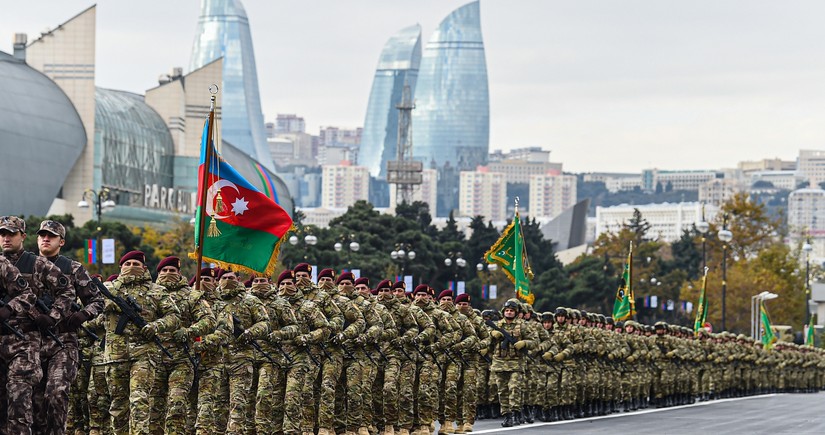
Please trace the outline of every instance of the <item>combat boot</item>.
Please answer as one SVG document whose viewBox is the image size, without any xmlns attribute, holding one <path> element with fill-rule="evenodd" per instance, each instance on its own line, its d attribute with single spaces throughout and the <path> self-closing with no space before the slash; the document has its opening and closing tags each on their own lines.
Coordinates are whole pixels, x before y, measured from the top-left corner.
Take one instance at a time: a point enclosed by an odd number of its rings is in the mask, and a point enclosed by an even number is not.
<svg viewBox="0 0 825 435">
<path fill-rule="evenodd" d="M 101 433 L 99 429 L 90 429 L 89 434 L 90 435 L 101 435 Z"/>
<path fill-rule="evenodd" d="M 451 434 L 455 433 L 453 421 L 445 421 L 440 427 L 438 433 L 439 434 Z"/>
<path fill-rule="evenodd" d="M 453 433 L 456 434 L 462 434 L 467 433 L 465 432 L 463 423 L 457 422 L 456 421 L 456 425 L 455 429 Z"/>
<path fill-rule="evenodd" d="M 393 426 L 389 425 L 391 426 L 385 426 L 383 431 L 380 433 L 383 435 L 395 435 L 395 431 Z M 319 435 L 321 435 L 320 430 L 318 434 Z"/>
<path fill-rule="evenodd" d="M 316 435 L 332 435 L 332 434 L 329 429 L 321 428 L 318 429 L 318 434 Z"/>
<path fill-rule="evenodd" d="M 357 432 L 357 435 L 370 435 L 368 427 L 364 426 L 360 426 Z"/>
<path fill-rule="evenodd" d="M 471 433 L 473 430 L 473 426 L 471 423 L 467 422 L 466 422 L 461 426 L 462 433 Z"/>
<path fill-rule="evenodd" d="M 396 434 L 397 435 L 411 435 L 408 429 L 404 428 L 401 429 L 400 428 Z"/>
<path fill-rule="evenodd" d="M 514 422 L 513 415 L 512 413 L 508 413 L 504 414 L 504 420 L 501 424 L 502 427 L 510 427 L 514 426 Z"/>
<path fill-rule="evenodd" d="M 525 422 L 531 424 L 534 422 L 533 410 L 532 406 L 527 406 L 523 407 L 522 413 L 524 421 Z"/>
<path fill-rule="evenodd" d="M 497 419 L 502 417 L 500 404 L 499 403 L 495 403 L 490 405 L 491 409 L 491 416 L 493 419 Z"/>
</svg>

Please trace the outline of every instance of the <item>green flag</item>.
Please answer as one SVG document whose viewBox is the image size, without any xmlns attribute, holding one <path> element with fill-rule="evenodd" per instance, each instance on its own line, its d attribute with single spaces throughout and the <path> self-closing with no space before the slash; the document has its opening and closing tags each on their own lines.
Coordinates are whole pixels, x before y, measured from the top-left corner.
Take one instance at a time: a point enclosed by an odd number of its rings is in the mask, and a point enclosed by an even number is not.
<svg viewBox="0 0 825 435">
<path fill-rule="evenodd" d="M 763 331 L 762 338 L 763 347 L 765 350 L 769 350 L 777 340 L 773 331 L 771 327 L 771 324 L 768 313 L 763 300 L 760 300 L 760 314 Z"/>
<path fill-rule="evenodd" d="M 815 346 L 815 330 L 814 317 L 812 316 L 811 315 L 805 340 L 805 345 L 811 346 Z"/>
<path fill-rule="evenodd" d="M 526 249 L 524 245 L 524 237 L 522 232 L 518 210 L 516 211 L 513 221 L 506 227 L 498 241 L 485 253 L 485 260 L 490 264 L 494 263 L 499 265 L 511 281 L 515 284 L 517 296 L 530 304 L 534 303 L 535 295 L 531 293 L 529 281 L 534 277 L 527 258 Z"/>
<path fill-rule="evenodd" d="M 622 278 L 623 281 L 617 290 L 616 297 L 614 304 L 612 318 L 616 321 L 623 321 L 631 319 L 635 316 L 635 298 L 632 287 L 632 258 L 633 246 L 631 240 L 630 247 Z"/>
<path fill-rule="evenodd" d="M 698 303 L 697 308 L 694 325 L 694 331 L 695 335 L 698 335 L 699 331 L 703 328 L 706 321 L 707 315 L 708 303 L 706 293 L 706 288 L 708 268 L 705 266 L 704 274 L 702 280 L 702 287 Z"/>
</svg>

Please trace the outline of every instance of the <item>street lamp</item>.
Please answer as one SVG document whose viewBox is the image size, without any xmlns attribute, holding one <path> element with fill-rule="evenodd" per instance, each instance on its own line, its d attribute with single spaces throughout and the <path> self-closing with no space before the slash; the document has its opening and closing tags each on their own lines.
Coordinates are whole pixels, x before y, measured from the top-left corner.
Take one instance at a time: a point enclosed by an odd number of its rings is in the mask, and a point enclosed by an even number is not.
<svg viewBox="0 0 825 435">
<path fill-rule="evenodd" d="M 467 263 L 465 259 L 461 257 L 461 252 L 449 252 L 447 257 L 444 260 L 445 266 L 453 268 L 454 282 L 457 287 L 458 275 L 458 268 L 462 268 L 466 266 Z"/>
<path fill-rule="evenodd" d="M 77 207 L 84 209 L 89 208 L 90 204 L 89 199 L 94 204 L 95 208 L 96 217 L 99 226 L 102 217 L 102 213 L 115 208 L 116 204 L 110 197 L 110 190 L 105 187 L 98 191 L 91 189 L 86 189 L 83 193 L 81 200 L 77 203 Z M 98 231 L 100 231 L 100 227 L 98 227 Z"/>
<path fill-rule="evenodd" d="M 731 231 L 727 229 L 728 215 L 726 212 L 723 216 L 723 229 L 718 234 L 719 239 L 723 242 L 722 280 L 722 305 L 721 328 L 722 332 L 726 330 L 726 291 L 727 287 L 726 278 L 726 271 L 727 267 L 726 263 L 728 244 L 733 239 L 733 235 Z"/>
<path fill-rule="evenodd" d="M 811 293 L 810 286 L 810 279 L 809 268 L 810 264 L 809 259 L 811 251 L 812 253 L 813 248 L 809 241 L 805 241 L 807 242 L 802 246 L 802 249 L 805 253 L 806 264 L 805 285 L 806 296 L 805 301 L 805 323 L 803 326 L 803 328 L 810 323 L 810 315 L 811 315 L 809 306 Z"/>
<path fill-rule="evenodd" d="M 482 262 L 476 264 L 476 268 L 479 273 L 485 272 L 486 282 L 489 288 L 491 279 L 490 278 L 491 273 L 498 269 L 498 265 L 495 263 L 486 263 L 482 257 Z M 486 273 L 485 271 L 486 268 Z"/>
<path fill-rule="evenodd" d="M 303 239 L 300 238 L 299 235 L 293 234 L 288 238 L 288 242 L 293 246 L 297 246 L 303 240 L 303 243 L 308 247 L 316 245 L 318 240 L 316 236 L 310 233 L 305 232 L 309 231 L 308 227 L 301 227 L 297 230 L 299 234 L 304 234 Z M 305 249 L 303 251 L 303 259 L 308 262 L 309 260 L 309 250 Z"/>
<path fill-rule="evenodd" d="M 702 209 L 702 221 L 696 223 L 695 226 L 697 231 L 701 234 L 702 239 L 702 270 L 704 270 L 706 266 L 706 234 L 709 230 L 710 226 L 708 222 L 705 220 L 705 216 L 704 203 Z"/>
<path fill-rule="evenodd" d="M 413 261 L 416 257 L 416 253 L 413 250 L 412 246 L 406 243 L 398 243 L 395 248 L 390 254 L 391 259 L 400 263 L 401 265 L 401 276 L 403 280 L 407 260 Z"/>
</svg>

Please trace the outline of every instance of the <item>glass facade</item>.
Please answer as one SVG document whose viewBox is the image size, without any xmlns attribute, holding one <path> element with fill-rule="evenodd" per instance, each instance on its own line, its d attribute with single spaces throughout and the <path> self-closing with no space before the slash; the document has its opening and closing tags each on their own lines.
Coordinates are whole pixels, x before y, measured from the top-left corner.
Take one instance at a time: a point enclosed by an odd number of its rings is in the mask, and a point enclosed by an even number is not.
<svg viewBox="0 0 825 435">
<path fill-rule="evenodd" d="M 224 140 L 234 145 L 260 162 L 269 169 L 274 170 L 274 166 L 268 150 L 261 106 L 254 53 L 248 18 L 240 0 L 201 0 L 201 15 L 199 19 L 189 70 L 193 71 L 223 56 L 222 113 L 221 133 Z"/>
<path fill-rule="evenodd" d="M 387 41 L 381 53 L 372 85 L 357 164 L 368 168 L 371 177 L 386 178 L 386 161 L 395 160 L 398 138 L 398 110 L 395 106 L 401 103 L 404 85 L 410 85 L 410 91 L 414 93 L 421 59 L 421 29 L 418 24 L 403 29 Z"/>
<path fill-rule="evenodd" d="M 106 187 L 114 188 L 115 200 L 118 204 L 132 205 L 143 199 L 145 185 L 169 187 L 173 186 L 173 172 L 174 144 L 166 124 L 157 112 L 144 103 L 142 96 L 123 91 L 96 88 L 95 99 L 95 154 L 94 158 L 95 176 L 95 188 Z"/>
<path fill-rule="evenodd" d="M 448 179 L 457 176 L 459 170 L 474 170 L 476 166 L 485 164 L 489 148 L 489 99 L 486 63 L 480 23 L 480 2 L 474 1 L 455 10 L 441 22 L 424 49 L 416 87 L 412 126 L 414 142 L 413 155 L 427 167 L 439 169 L 438 209 L 437 214 L 442 216 L 458 206 L 457 181 Z"/>
</svg>

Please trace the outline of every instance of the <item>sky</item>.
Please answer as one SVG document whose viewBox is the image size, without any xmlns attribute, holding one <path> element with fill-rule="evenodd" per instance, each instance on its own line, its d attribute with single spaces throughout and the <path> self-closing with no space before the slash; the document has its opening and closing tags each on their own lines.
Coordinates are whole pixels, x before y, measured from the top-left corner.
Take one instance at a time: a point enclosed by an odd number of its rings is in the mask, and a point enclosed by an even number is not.
<svg viewBox="0 0 825 435">
<path fill-rule="evenodd" d="M 825 1 L 712 0 L 567 0 L 480 0 L 490 91 L 490 150 L 537 146 L 551 151 L 551 161 L 562 162 L 566 172 L 635 172 L 647 168 L 672 169 L 713 169 L 735 167 L 739 161 L 769 158 L 796 159 L 799 149 L 825 149 Z M 320 126 L 362 127 L 374 71 L 383 43 L 400 29 L 419 22 L 424 45 L 440 21 L 467 0 L 243 0 L 252 30 L 263 112 L 269 122 L 279 113 L 295 113 L 305 118 L 309 132 L 316 134 Z M 188 67 L 199 11 L 199 0 L 100 0 L 97 4 L 97 86 L 141 93 L 157 85 L 158 76 L 176 66 Z M 60 24 L 95 3 L 79 0 L 0 0 L 0 51 L 11 52 L 14 32 L 28 33 L 30 42 L 46 29 Z"/>
</svg>

